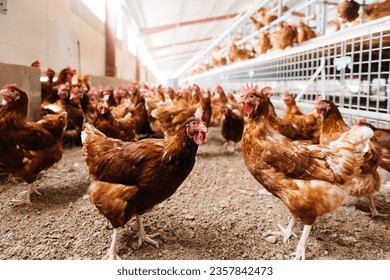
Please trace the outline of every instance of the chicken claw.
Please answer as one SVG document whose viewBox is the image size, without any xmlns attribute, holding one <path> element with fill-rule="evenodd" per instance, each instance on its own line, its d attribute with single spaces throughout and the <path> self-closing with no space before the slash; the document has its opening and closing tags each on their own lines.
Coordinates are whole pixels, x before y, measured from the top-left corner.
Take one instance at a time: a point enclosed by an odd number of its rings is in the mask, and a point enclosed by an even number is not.
<svg viewBox="0 0 390 280">
<path fill-rule="evenodd" d="M 151 239 L 157 236 L 161 234 L 160 233 L 156 233 L 151 235 L 147 235 L 144 228 L 142 220 L 142 218 L 140 215 L 136 215 L 137 220 L 138 224 L 138 248 L 141 246 L 144 241 L 156 247 L 157 248 L 159 248 L 159 243 Z"/>
<path fill-rule="evenodd" d="M 270 235 L 274 235 L 283 236 L 283 242 L 286 243 L 291 237 L 292 236 L 297 237 L 297 235 L 293 232 L 293 228 L 295 224 L 296 220 L 294 216 L 292 216 L 288 225 L 287 228 L 283 228 L 279 223 L 278 226 L 280 230 L 279 232 L 271 232 L 267 234 Z"/>
<path fill-rule="evenodd" d="M 138 249 L 141 246 L 144 241 L 156 247 L 157 248 L 159 248 L 159 243 L 152 239 L 153 238 L 160 235 L 160 233 L 156 233 L 151 235 L 147 235 L 146 236 L 145 231 L 142 235 L 140 231 L 138 235 Z"/>
<path fill-rule="evenodd" d="M 290 227 L 291 221 L 290 224 L 286 227 L 288 228 L 283 228 L 279 223 L 278 226 L 279 227 L 281 236 L 283 236 L 283 242 L 286 243 L 291 237 L 292 236 L 297 237 L 297 235 L 292 231 L 292 227 Z"/>
<path fill-rule="evenodd" d="M 6 179 L 5 178 L 5 182 L 6 184 L 11 183 L 15 184 L 18 183 L 18 182 L 15 177 L 11 174 L 9 173 Z"/>
<path fill-rule="evenodd" d="M 295 257 L 292 259 L 297 260 L 305 260 L 305 248 L 302 248 L 302 246 L 298 246 L 297 249 L 298 250 L 294 253 L 291 254 Z"/>
<path fill-rule="evenodd" d="M 18 206 L 20 205 L 27 204 L 31 205 L 30 196 L 33 193 L 35 193 L 39 195 L 43 195 L 37 190 L 35 185 L 30 184 L 27 189 L 27 190 L 21 192 L 17 195 L 16 199 L 13 199 L 12 202 L 14 202 L 14 206 Z"/>
<path fill-rule="evenodd" d="M 385 217 L 389 215 L 387 214 L 382 214 L 377 211 L 374 200 L 373 195 L 371 195 L 370 198 L 370 203 L 371 207 L 370 208 L 371 212 L 371 216 L 372 218 L 379 217 Z"/>
</svg>

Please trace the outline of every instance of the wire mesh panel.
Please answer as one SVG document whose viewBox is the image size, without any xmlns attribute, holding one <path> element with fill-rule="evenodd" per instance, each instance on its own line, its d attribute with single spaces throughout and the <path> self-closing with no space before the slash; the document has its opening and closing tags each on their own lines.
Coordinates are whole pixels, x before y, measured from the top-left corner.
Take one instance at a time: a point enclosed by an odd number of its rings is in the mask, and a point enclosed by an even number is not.
<svg viewBox="0 0 390 280">
<path fill-rule="evenodd" d="M 297 106 L 302 106 L 304 111 L 313 110 L 313 100 L 319 95 L 334 102 L 339 108 L 348 122 L 353 123 L 359 118 L 364 118 L 380 127 L 390 127 L 390 84 L 389 80 L 390 58 L 390 16 L 355 28 L 327 36 L 316 38 L 300 46 L 291 48 L 281 52 L 271 52 L 250 60 L 223 67 L 204 73 L 180 79 L 180 84 L 196 83 L 202 87 L 209 87 L 213 88 L 219 83 L 228 91 L 238 91 L 247 82 L 256 82 L 260 87 L 271 86 L 274 91 L 273 101 L 276 108 L 280 107 L 284 108 L 279 96 L 285 90 L 289 90 L 290 94 L 301 95 Z M 311 79 L 315 73 L 315 78 Z"/>
</svg>

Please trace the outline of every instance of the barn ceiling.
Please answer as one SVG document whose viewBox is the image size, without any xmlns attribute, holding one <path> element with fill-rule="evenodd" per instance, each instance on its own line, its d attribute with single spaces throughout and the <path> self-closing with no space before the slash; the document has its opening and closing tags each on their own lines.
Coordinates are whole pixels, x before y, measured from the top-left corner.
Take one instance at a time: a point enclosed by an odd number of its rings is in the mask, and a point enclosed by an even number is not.
<svg viewBox="0 0 390 280">
<path fill-rule="evenodd" d="M 139 35 L 143 41 L 158 69 L 168 77 L 173 75 L 179 71 L 186 62 L 206 48 L 212 41 L 216 37 L 225 30 L 241 15 L 258 1 L 254 0 L 147 0 L 125 0 L 133 20 L 139 31 Z"/>
</svg>

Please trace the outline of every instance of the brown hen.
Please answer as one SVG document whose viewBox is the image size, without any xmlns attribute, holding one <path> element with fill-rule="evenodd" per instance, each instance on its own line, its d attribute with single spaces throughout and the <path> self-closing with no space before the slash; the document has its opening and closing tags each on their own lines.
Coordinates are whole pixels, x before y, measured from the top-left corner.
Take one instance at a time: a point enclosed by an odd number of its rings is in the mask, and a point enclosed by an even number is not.
<svg viewBox="0 0 390 280">
<path fill-rule="evenodd" d="M 311 228 L 317 218 L 335 210 L 341 205 L 352 189 L 362 185 L 370 184 L 375 181 L 375 176 L 371 174 L 362 174 L 361 167 L 370 139 L 373 135 L 373 131 L 366 127 L 356 127 L 345 133 L 338 139 L 327 146 L 309 145 L 290 141 L 273 128 L 269 120 L 270 114 L 267 97 L 263 95 L 263 90 L 259 92 L 257 86 L 251 86 L 243 87 L 241 96 L 245 111 L 249 115 L 244 130 L 242 144 L 242 151 L 246 167 L 255 179 L 266 189 L 283 202 L 292 214 L 292 218 L 287 228 L 279 226 L 285 243 L 293 234 L 293 226 L 298 218 L 305 225 L 295 253 L 295 259 L 306 259 L 305 249 Z"/>
<path fill-rule="evenodd" d="M 138 242 L 140 246 L 144 240 L 158 247 L 158 243 L 152 239 L 151 235 L 146 235 L 141 218 L 143 214 L 155 206 L 173 195 L 178 188 L 190 173 L 194 165 L 198 148 L 205 140 L 207 129 L 202 119 L 202 111 L 200 107 L 193 117 L 189 118 L 172 137 L 167 140 L 161 139 L 144 139 L 137 142 L 125 142 L 107 137 L 92 126 L 88 124 L 83 132 L 83 148 L 90 175 L 94 181 L 88 191 L 91 201 L 110 222 L 114 228 L 111 246 L 105 258 L 118 259 L 116 242 L 118 228 L 124 226 L 132 217 L 136 216 L 138 223 Z"/>
<path fill-rule="evenodd" d="M 24 180 L 28 185 L 27 191 L 20 193 L 14 202 L 17 204 L 31 204 L 30 199 L 31 193 L 35 193 L 40 194 L 33 183 L 35 182 L 39 173 L 51 167 L 61 159 L 63 150 L 61 142 L 66 124 L 66 119 L 67 113 L 64 112 L 58 115 L 53 116 L 49 115 L 44 119 L 36 123 L 27 121 L 26 118 L 28 110 L 28 97 L 26 93 L 20 89 L 15 85 L 5 85 L 0 92 L 6 102 L 4 106 L 0 110 L 0 164 L 8 173 L 17 178 Z"/>
</svg>

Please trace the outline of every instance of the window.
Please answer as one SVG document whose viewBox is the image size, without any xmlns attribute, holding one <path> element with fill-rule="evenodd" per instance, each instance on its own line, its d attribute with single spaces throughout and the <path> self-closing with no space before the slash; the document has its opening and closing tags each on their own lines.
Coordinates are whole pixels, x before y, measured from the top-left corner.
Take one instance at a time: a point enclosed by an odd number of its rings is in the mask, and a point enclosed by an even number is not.
<svg viewBox="0 0 390 280">
<path fill-rule="evenodd" d="M 97 16 L 100 20 L 104 22 L 105 20 L 105 0 L 82 0 L 83 3 Z"/>
<path fill-rule="evenodd" d="M 116 30 L 116 35 L 117 39 L 122 40 L 123 36 L 123 12 L 121 7 L 120 4 L 117 10 L 117 15 Z M 118 1 L 119 3 L 121 2 L 119 1 Z"/>
<path fill-rule="evenodd" d="M 138 38 L 137 34 L 135 30 L 132 26 L 129 26 L 128 29 L 128 49 L 132 54 L 136 55 L 137 49 L 137 42 Z"/>
</svg>

